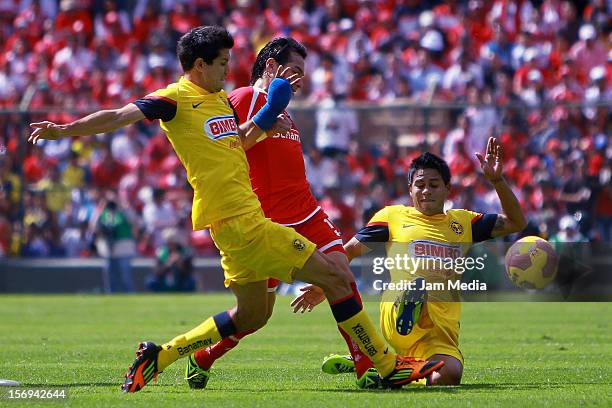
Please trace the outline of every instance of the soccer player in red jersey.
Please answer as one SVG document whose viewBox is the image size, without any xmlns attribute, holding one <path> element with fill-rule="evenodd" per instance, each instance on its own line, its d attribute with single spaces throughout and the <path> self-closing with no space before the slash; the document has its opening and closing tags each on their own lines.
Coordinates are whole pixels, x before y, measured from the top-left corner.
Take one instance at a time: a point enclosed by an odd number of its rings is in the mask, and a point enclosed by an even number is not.
<svg viewBox="0 0 612 408">
<path fill-rule="evenodd" d="M 286 111 L 282 114 L 293 123 L 288 132 L 263 134 L 246 153 L 250 168 L 250 178 L 253 189 L 258 197 L 265 215 L 277 223 L 291 227 L 317 245 L 317 249 L 336 261 L 348 265 L 348 261 L 341 237 L 341 233 L 319 205 L 312 192 L 306 178 L 300 133 Z M 267 100 L 267 90 L 279 65 L 290 68 L 291 74 L 304 75 L 304 61 L 307 55 L 305 47 L 292 38 L 277 38 L 270 42 L 259 52 L 252 71 L 251 86 L 236 89 L 228 97 L 241 124 L 246 122 L 264 106 Z M 213 345 L 195 353 L 189 360 L 186 376 L 191 388 L 205 388 L 209 375 L 209 370 L 213 362 L 238 344 L 240 336 L 231 336 Z M 371 367 L 370 360 L 343 329 L 337 326 L 347 344 L 354 362 L 357 376 L 357 384 L 361 387 L 376 387 L 376 372 L 367 370 Z M 278 280 L 270 279 L 268 283 L 268 318 L 272 312 Z M 351 285 L 356 296 L 361 303 L 354 279 Z M 300 89 L 301 80 L 293 85 L 294 93 Z M 334 369 L 342 371 L 342 366 Z"/>
</svg>

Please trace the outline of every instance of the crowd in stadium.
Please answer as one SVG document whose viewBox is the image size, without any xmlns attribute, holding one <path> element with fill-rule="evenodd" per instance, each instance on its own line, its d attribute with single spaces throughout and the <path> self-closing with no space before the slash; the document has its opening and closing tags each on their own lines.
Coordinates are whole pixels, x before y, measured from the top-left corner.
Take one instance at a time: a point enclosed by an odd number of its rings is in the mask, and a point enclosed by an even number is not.
<svg viewBox="0 0 612 408">
<path fill-rule="evenodd" d="M 290 35 L 307 46 L 306 74 L 295 104 L 345 111 L 335 122 L 321 112 L 315 116 L 320 125 L 304 149 L 308 177 L 323 207 L 348 239 L 374 211 L 389 203 L 409 203 L 405 174 L 407 167 L 423 146 L 398 146 L 396 141 L 370 144 L 351 114 L 351 103 L 365 102 L 379 105 L 401 101 L 414 103 L 465 102 L 466 108 L 453 111 L 454 125 L 439 134 L 428 148 L 448 160 L 454 179 L 450 206 L 488 212 L 500 212 L 494 191 L 481 176 L 473 152 L 482 151 L 489 135 L 500 137 L 504 150 L 506 177 L 512 182 L 533 228 L 546 237 L 572 241 L 612 239 L 612 156 L 610 106 L 612 102 L 611 1 L 570 2 L 557 0 L 433 1 L 404 0 L 392 1 L 181 1 L 7 0 L 0 3 L 0 108 L 54 109 L 52 113 L 28 115 L 27 120 L 46 119 L 61 123 L 77 119 L 75 111 L 117 107 L 171 83 L 181 74 L 174 54 L 177 38 L 195 25 L 224 24 L 235 37 L 227 89 L 248 85 L 255 54 L 271 38 Z M 151 256 L 177 237 L 201 255 L 217 253 L 207 231 L 191 232 L 190 211 L 192 196 L 183 169 L 156 123 L 146 122 L 112 134 L 26 146 L 27 131 L 18 114 L 0 114 L 0 255 L 45 256 L 96 256 L 105 232 L 98 215 L 110 207 L 124 215 L 123 238 L 133 242 L 133 255 Z M 340 125 L 348 137 L 332 137 Z"/>
</svg>

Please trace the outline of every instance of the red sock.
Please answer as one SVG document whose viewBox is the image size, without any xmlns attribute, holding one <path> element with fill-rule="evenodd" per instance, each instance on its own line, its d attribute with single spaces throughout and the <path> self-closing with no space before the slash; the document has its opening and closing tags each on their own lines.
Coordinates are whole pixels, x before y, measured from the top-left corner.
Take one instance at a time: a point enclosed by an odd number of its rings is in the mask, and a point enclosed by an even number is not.
<svg viewBox="0 0 612 408">
<path fill-rule="evenodd" d="M 199 367 L 205 370 L 208 370 L 216 360 L 232 349 L 238 344 L 240 339 L 256 331 L 254 330 L 249 330 L 244 332 L 235 334 L 225 338 L 213 345 L 204 349 L 199 350 L 194 353 L 194 357 Z"/>
<path fill-rule="evenodd" d="M 357 377 L 360 378 L 368 369 L 374 367 L 371 361 L 359 348 L 359 347 L 345 331 L 338 325 L 338 329 L 347 344 L 348 348 L 353 359 L 355 364 Z M 353 290 L 354 296 L 360 305 L 362 305 L 362 301 L 355 282 L 351 282 L 351 286 Z"/>
</svg>

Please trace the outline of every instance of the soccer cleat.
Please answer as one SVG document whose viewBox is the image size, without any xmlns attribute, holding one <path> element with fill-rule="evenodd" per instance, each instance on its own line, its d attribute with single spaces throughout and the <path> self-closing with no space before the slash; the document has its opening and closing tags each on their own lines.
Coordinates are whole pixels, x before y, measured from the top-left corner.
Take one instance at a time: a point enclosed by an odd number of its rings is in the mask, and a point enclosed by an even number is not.
<svg viewBox="0 0 612 408">
<path fill-rule="evenodd" d="M 193 354 L 189 356 L 188 361 L 186 368 L 185 374 L 185 378 L 192 389 L 204 389 L 208 382 L 210 375 L 210 370 L 205 370 L 199 367 L 197 363 Z"/>
<path fill-rule="evenodd" d="M 361 377 L 356 380 L 357 386 L 362 389 L 376 389 L 381 387 L 381 379 L 378 372 L 375 368 L 369 368 Z"/>
<path fill-rule="evenodd" d="M 324 373 L 331 374 L 338 374 L 356 372 L 354 361 L 351 355 L 345 355 L 332 354 L 323 359 L 323 363 L 321 368 Z"/>
<path fill-rule="evenodd" d="M 157 377 L 158 372 L 157 367 L 157 358 L 160 351 L 161 347 L 152 342 L 140 342 L 136 354 L 137 356 L 125 375 L 125 381 L 121 387 L 123 392 L 132 393 L 139 391 L 148 383 L 153 379 Z"/>
<path fill-rule="evenodd" d="M 418 320 L 427 296 L 426 290 L 422 289 L 414 289 L 412 290 L 406 289 L 397 301 L 397 307 L 396 330 L 401 335 L 407 335 L 411 332 L 414 325 Z M 424 279 L 419 277 L 411 281 L 415 283 L 414 287 L 419 288 L 423 287 Z"/>
<path fill-rule="evenodd" d="M 395 369 L 388 375 L 381 380 L 381 386 L 385 388 L 398 388 L 411 382 L 419 380 L 428 376 L 434 371 L 438 370 L 444 365 L 443 361 L 417 359 L 398 355 L 397 357 Z"/>
</svg>

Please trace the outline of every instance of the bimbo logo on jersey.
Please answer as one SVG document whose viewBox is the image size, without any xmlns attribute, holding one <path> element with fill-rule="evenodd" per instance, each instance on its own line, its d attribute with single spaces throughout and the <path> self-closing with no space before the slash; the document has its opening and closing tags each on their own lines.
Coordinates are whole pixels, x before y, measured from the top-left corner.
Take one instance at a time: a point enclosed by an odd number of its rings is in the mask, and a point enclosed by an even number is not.
<svg viewBox="0 0 612 408">
<path fill-rule="evenodd" d="M 461 246 L 456 244 L 454 245 L 430 241 L 420 240 L 411 242 L 409 246 L 409 252 L 412 257 L 437 258 L 441 258 L 445 259 L 448 258 L 455 259 L 463 256 Z"/>
<path fill-rule="evenodd" d="M 225 137 L 234 136 L 238 136 L 238 128 L 235 119 L 233 115 L 223 115 L 212 117 L 205 122 L 204 129 L 209 138 L 213 140 L 218 140 Z"/>
</svg>

